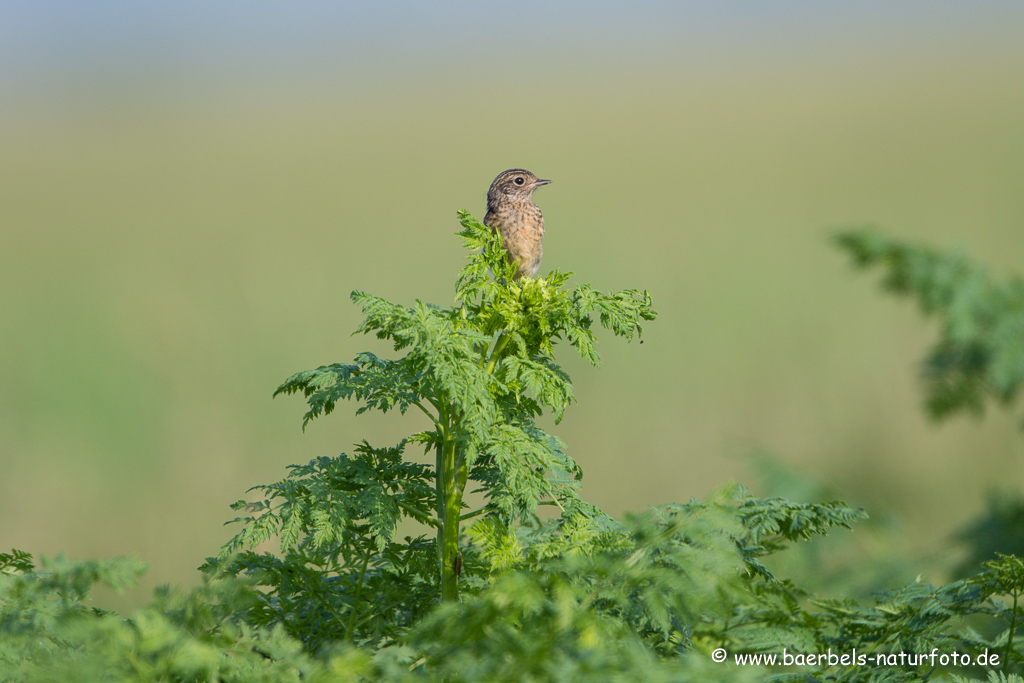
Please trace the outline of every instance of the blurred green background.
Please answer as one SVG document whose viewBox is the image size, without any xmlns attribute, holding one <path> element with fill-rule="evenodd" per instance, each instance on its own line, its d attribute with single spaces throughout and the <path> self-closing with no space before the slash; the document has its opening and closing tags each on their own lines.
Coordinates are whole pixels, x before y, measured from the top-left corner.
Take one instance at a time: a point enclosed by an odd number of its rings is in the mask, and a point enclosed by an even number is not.
<svg viewBox="0 0 1024 683">
<path fill-rule="evenodd" d="M 355 288 L 410 304 L 416 298 L 448 305 L 463 257 L 454 213 L 463 207 L 482 217 L 488 183 L 503 169 L 521 166 L 555 182 L 535 195 L 548 224 L 543 269 L 560 268 L 601 289 L 649 288 L 659 314 L 642 345 L 601 337 L 604 366 L 596 372 L 562 349 L 580 401 L 554 431 L 586 471 L 585 496 L 613 514 L 697 496 L 734 479 L 760 492 L 748 455 L 763 451 L 874 515 L 899 518 L 903 548 L 926 558 L 917 570 L 939 581 L 949 535 L 981 511 L 987 490 L 1021 487 L 1020 410 L 934 425 L 923 415 L 916 368 L 935 332 L 910 304 L 880 295 L 876 275 L 858 275 L 827 239 L 835 228 L 871 223 L 902 237 L 962 248 L 1003 276 L 1024 270 L 1024 4 L 1003 2 L 725 3 L 457 3 L 153 4 L 6 2 L 0 10 L 0 453 L 0 547 L 92 558 L 134 552 L 153 564 L 143 583 L 193 584 L 199 564 L 233 533 L 229 506 L 251 486 L 282 478 L 286 465 L 346 450 L 361 439 L 385 446 L 423 426 L 417 416 L 355 416 L 351 405 L 301 431 L 302 401 L 270 395 L 290 373 L 383 347 L 375 340 L 349 336 L 359 319 L 347 296 Z"/>
</svg>

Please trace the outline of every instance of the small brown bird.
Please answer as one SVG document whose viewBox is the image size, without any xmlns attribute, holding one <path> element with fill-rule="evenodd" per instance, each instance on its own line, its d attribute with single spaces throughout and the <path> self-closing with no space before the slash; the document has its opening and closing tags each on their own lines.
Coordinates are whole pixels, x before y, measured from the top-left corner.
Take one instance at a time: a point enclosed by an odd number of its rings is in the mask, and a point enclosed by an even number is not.
<svg viewBox="0 0 1024 683">
<path fill-rule="evenodd" d="M 523 169 L 509 169 L 498 175 L 490 186 L 487 197 L 487 212 L 483 223 L 500 232 L 503 238 L 504 247 L 516 265 L 515 279 L 534 276 L 539 268 L 542 256 L 542 240 L 544 233 L 544 223 L 541 211 L 531 200 L 535 189 L 552 181 L 539 179 L 532 173 Z"/>
</svg>

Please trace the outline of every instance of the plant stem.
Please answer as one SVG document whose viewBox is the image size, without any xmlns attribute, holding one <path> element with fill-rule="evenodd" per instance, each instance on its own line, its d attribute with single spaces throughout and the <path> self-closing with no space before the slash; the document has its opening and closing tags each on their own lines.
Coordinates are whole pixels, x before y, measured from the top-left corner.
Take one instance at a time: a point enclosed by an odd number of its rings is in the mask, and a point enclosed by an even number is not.
<svg viewBox="0 0 1024 683">
<path fill-rule="evenodd" d="M 509 334 L 504 331 L 496 342 L 486 366 L 485 371 L 489 374 L 493 374 L 496 365 L 510 338 Z"/>
<path fill-rule="evenodd" d="M 1009 671 L 1010 661 L 1010 657 L 1014 650 L 1012 649 L 1013 641 L 1017 624 L 1018 606 L 1020 594 L 1015 592 L 1013 603 L 1011 624 L 1008 632 L 1007 641 L 1003 671 L 1005 673 Z"/>
<path fill-rule="evenodd" d="M 345 643 L 351 640 L 354 629 L 357 613 L 356 607 L 361 604 L 360 599 L 363 586 L 371 554 L 370 552 L 365 552 L 364 561 L 360 572 L 355 599 L 353 603 L 349 620 L 344 638 Z"/>
<path fill-rule="evenodd" d="M 458 601 L 458 576 L 456 572 L 456 561 L 459 556 L 458 543 L 460 532 L 462 499 L 469 475 L 469 469 L 465 453 L 457 453 L 453 432 L 457 429 L 454 422 L 458 419 L 449 413 L 447 399 L 442 395 L 433 404 L 438 411 L 438 418 L 435 422 L 442 437 L 437 448 L 436 471 L 437 518 L 439 525 L 437 539 L 442 602 Z M 484 367 L 485 372 L 492 375 L 511 337 L 504 331 L 498 338 L 493 347 Z"/>
<path fill-rule="evenodd" d="M 469 475 L 469 469 L 465 453 L 458 453 L 453 432 L 458 429 L 454 423 L 457 418 L 448 411 L 448 401 L 441 395 L 434 404 L 438 411 L 438 417 L 435 423 L 441 436 L 436 455 L 436 483 L 438 532 L 437 536 L 439 571 L 442 602 L 458 601 L 458 577 L 456 571 L 456 562 L 459 555 L 458 544 L 460 533 L 462 499 Z M 509 333 L 502 333 L 496 341 L 485 366 L 486 373 L 492 374 L 510 339 Z"/>
<path fill-rule="evenodd" d="M 441 438 L 437 448 L 436 483 L 438 532 L 437 539 L 441 598 L 443 602 L 458 601 L 458 578 L 455 572 L 455 561 L 458 554 L 459 525 L 462 491 L 457 485 L 457 463 L 455 441 L 452 424 L 454 417 L 450 415 L 446 407 L 446 402 L 443 397 L 439 402 L 439 422 Z"/>
<path fill-rule="evenodd" d="M 432 517 L 420 510 L 400 501 L 395 501 L 398 506 L 411 517 L 424 524 L 438 528 L 440 527 L 440 522 L 436 518 Z"/>
<path fill-rule="evenodd" d="M 453 432 L 458 429 L 454 423 L 458 419 L 450 413 L 446 397 L 440 395 L 436 402 L 430 401 L 438 411 L 438 417 L 435 421 L 440 437 L 436 455 L 436 484 L 438 532 L 437 537 L 439 571 L 442 602 L 458 601 L 458 576 L 456 572 L 456 563 L 459 556 L 458 543 L 460 532 L 462 499 L 469 475 L 469 469 L 465 453 L 458 453 Z M 484 368 L 488 374 L 492 374 L 510 339 L 509 333 L 502 333 L 495 343 Z"/>
<path fill-rule="evenodd" d="M 454 440 L 448 437 L 444 442 L 440 452 L 441 470 L 439 474 L 439 516 L 441 523 L 438 533 L 440 554 L 441 598 L 445 602 L 458 601 L 458 578 L 455 573 L 455 559 L 458 555 L 459 519 L 461 504 L 461 494 L 456 481 L 456 452 Z"/>
</svg>

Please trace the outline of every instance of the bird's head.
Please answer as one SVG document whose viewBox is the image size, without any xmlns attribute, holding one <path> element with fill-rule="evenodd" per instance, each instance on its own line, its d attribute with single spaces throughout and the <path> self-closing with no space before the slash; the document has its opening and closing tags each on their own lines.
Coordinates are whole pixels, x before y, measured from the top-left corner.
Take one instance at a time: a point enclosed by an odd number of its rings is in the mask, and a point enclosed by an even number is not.
<svg viewBox="0 0 1024 683">
<path fill-rule="evenodd" d="M 532 173 L 523 169 L 511 169 L 503 172 L 495 178 L 488 192 L 488 203 L 492 204 L 501 201 L 502 199 L 514 201 L 529 201 L 534 190 L 543 185 L 548 184 L 552 181 L 540 179 Z"/>
</svg>

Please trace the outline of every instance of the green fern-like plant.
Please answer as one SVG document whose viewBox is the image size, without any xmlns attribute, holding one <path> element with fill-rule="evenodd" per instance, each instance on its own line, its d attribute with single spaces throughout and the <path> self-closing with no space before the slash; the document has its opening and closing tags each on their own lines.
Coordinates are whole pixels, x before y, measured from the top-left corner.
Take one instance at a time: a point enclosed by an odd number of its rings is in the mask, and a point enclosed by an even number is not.
<svg viewBox="0 0 1024 683">
<path fill-rule="evenodd" d="M 982 412 L 986 395 L 1008 405 L 1016 398 L 1024 381 L 1024 279 L 1014 277 L 1001 281 L 994 280 L 985 268 L 971 263 L 962 252 L 940 251 L 929 247 L 901 242 L 870 229 L 843 232 L 836 237 L 837 244 L 851 254 L 858 267 L 880 266 L 886 269 L 883 286 L 895 294 L 916 298 L 923 312 L 941 320 L 941 335 L 923 363 L 923 375 L 926 386 L 926 406 L 931 415 L 940 419 L 961 411 Z"/>
<path fill-rule="evenodd" d="M 510 555 L 517 554 L 513 525 L 538 526 L 540 504 L 579 510 L 580 467 L 564 452 L 564 444 L 535 423 L 546 409 L 558 422 L 574 399 L 570 378 L 555 360 L 557 343 L 566 342 L 596 366 L 594 322 L 628 339 L 641 335 L 642 322 L 655 319 L 649 293 L 633 290 L 604 294 L 584 284 L 568 290 L 569 273 L 554 271 L 545 278 L 515 280 L 498 235 L 466 212 L 460 212 L 461 236 L 470 256 L 456 283 L 456 303 L 448 308 L 417 301 L 410 308 L 358 291 L 351 295 L 365 317 L 357 331 L 389 341 L 400 356 L 388 359 L 363 351 L 350 363 L 336 363 L 292 375 L 274 394 L 302 393 L 309 405 L 302 424 L 332 412 L 340 400 L 356 401 L 358 413 L 418 410 L 428 417 L 433 428 L 414 434 L 394 448 L 375 448 L 363 442 L 352 455 L 318 459 L 303 467 L 294 467 L 288 480 L 257 488 L 266 495 L 261 501 L 240 501 L 235 508 L 251 513 L 240 520 L 246 525 L 213 565 L 273 578 L 276 617 L 288 612 L 288 598 L 297 591 L 323 597 L 311 612 L 307 604 L 302 620 L 322 620 L 334 614 L 345 635 L 385 641 L 394 634 L 368 628 L 383 606 L 413 620 L 429 606 L 422 598 L 434 589 L 444 602 L 458 599 L 460 577 L 478 558 L 464 554 L 460 542 L 464 525 L 475 519 L 470 535 L 489 545 L 502 538 Z M 397 523 L 407 517 L 436 530 L 434 572 L 421 559 L 430 546 L 424 537 L 395 542 Z M 278 535 L 286 554 L 283 560 L 245 550 Z M 403 451 L 413 443 L 436 455 L 433 468 L 406 461 Z M 469 486 L 483 493 L 485 503 L 478 509 L 469 509 L 463 501 Z M 282 569 L 297 562 L 308 569 L 287 577 Z M 381 601 L 358 613 L 368 594 Z"/>
</svg>

